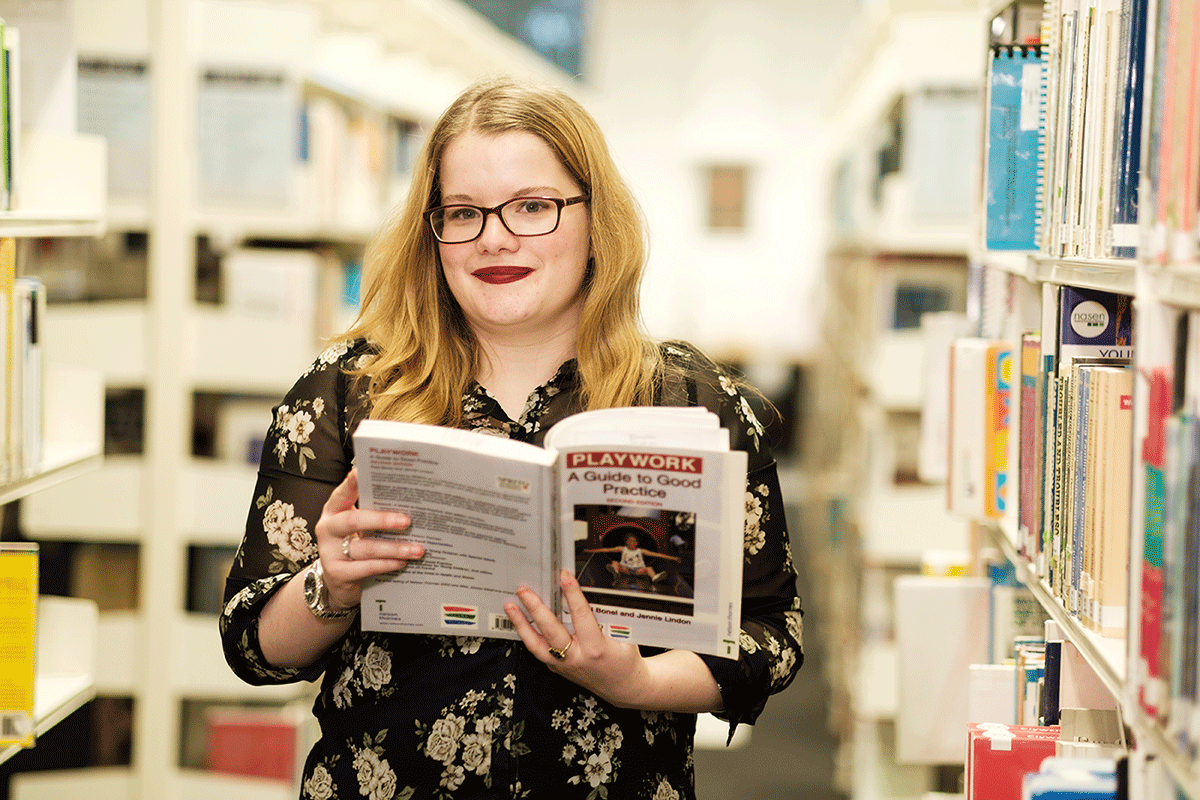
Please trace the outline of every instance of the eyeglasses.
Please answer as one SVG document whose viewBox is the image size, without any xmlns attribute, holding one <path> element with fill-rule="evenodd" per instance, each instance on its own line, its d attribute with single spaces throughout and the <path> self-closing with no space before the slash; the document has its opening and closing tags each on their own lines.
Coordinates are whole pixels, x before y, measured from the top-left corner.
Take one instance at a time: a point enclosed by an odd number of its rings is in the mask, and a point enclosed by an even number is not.
<svg viewBox="0 0 1200 800">
<path fill-rule="evenodd" d="M 494 207 L 488 208 L 467 204 L 453 204 L 436 207 L 425 211 L 424 216 L 436 238 L 446 244 L 466 243 L 477 239 L 482 233 L 489 215 L 495 213 L 509 232 L 517 236 L 527 237 L 547 235 L 555 231 L 559 224 L 563 207 L 587 201 L 586 194 L 566 199 L 537 197 L 518 197 Z"/>
</svg>

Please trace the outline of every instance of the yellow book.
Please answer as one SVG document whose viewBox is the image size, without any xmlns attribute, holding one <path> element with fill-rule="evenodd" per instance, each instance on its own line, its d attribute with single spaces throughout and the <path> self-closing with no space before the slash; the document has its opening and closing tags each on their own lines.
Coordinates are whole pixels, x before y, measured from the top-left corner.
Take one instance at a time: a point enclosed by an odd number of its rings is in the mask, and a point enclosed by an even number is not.
<svg viewBox="0 0 1200 800">
<path fill-rule="evenodd" d="M 35 732 L 34 701 L 36 676 L 38 575 L 38 546 L 32 543 L 0 542 L 0 748 L 16 744 L 27 748 L 34 744 Z"/>
</svg>

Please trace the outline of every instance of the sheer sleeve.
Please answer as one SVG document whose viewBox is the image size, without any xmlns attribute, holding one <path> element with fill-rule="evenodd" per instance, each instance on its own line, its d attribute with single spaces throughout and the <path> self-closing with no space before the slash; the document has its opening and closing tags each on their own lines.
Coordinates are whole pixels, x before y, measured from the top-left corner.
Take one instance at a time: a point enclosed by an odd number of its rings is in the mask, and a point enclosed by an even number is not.
<svg viewBox="0 0 1200 800">
<path fill-rule="evenodd" d="M 716 715 L 731 723 L 731 734 L 738 723 L 753 723 L 763 711 L 768 697 L 788 687 L 803 662 L 801 600 L 797 593 L 796 574 L 785 518 L 784 504 L 776 466 L 765 432 L 743 390 L 724 371 L 690 349 L 678 349 L 673 355 L 691 360 L 696 377 L 693 402 L 715 411 L 731 434 L 731 447 L 747 451 L 748 457 L 744 543 L 742 610 L 740 641 L 741 653 L 737 660 L 701 655 L 720 687 L 724 709 Z"/>
<path fill-rule="evenodd" d="M 323 659 L 303 669 L 282 669 L 271 666 L 262 655 L 258 637 L 258 619 L 264 605 L 278 588 L 318 556 L 314 528 L 329 495 L 351 469 L 352 453 L 347 432 L 352 429 L 348 419 L 357 403 L 347 403 L 347 381 L 342 368 L 361 353 L 342 344 L 326 350 L 297 382 L 274 411 L 273 420 L 267 432 L 255 489 L 248 513 L 244 537 L 226 582 L 220 632 L 227 662 L 238 676 L 250 684 L 284 683 L 318 678 L 325 667 Z"/>
</svg>

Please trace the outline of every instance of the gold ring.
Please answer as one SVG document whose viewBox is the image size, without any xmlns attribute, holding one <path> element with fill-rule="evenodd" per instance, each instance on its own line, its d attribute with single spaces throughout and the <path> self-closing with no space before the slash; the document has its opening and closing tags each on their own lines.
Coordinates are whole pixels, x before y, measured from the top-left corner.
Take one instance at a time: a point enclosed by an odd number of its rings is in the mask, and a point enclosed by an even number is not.
<svg viewBox="0 0 1200 800">
<path fill-rule="evenodd" d="M 351 556 L 349 548 L 350 548 L 351 536 L 347 536 L 342 539 L 342 543 L 341 548 L 343 555 L 349 560 L 353 560 L 353 557 Z"/>
<path fill-rule="evenodd" d="M 567 652 L 570 648 L 574 641 L 573 637 L 562 649 L 551 647 L 548 649 L 551 656 L 560 661 L 564 660 Z"/>
</svg>

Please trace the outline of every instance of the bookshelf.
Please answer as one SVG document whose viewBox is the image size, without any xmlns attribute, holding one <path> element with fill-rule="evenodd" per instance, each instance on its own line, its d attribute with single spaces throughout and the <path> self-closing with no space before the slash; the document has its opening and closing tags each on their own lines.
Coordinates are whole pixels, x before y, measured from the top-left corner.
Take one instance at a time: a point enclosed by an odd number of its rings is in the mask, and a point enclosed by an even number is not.
<svg viewBox="0 0 1200 800">
<path fill-rule="evenodd" d="M 11 781 L 12 797 L 295 797 L 297 787 L 208 772 L 183 755 L 194 727 L 184 710 L 209 704 L 282 706 L 311 702 L 314 686 L 252 687 L 238 681 L 223 661 L 215 614 L 189 611 L 189 552 L 239 545 L 255 479 L 255 467 L 203 452 L 193 443 L 202 396 L 277 402 L 320 350 L 321 324 L 313 314 L 268 313 L 229 301 L 230 288 L 209 270 L 248 249 L 328 262 L 334 275 L 357 258 L 381 217 L 408 187 L 406 173 L 423 131 L 460 89 L 482 74 L 511 71 L 570 86 L 572 81 L 454 0 L 407 0 L 384 4 L 343 3 L 338 0 L 115 0 L 106 3 L 64 2 L 75 44 L 81 127 L 107 140 L 111 165 L 97 177 L 109 211 L 100 229 L 64 213 L 60 222 L 0 216 L 0 236 L 8 224 L 42 240 L 64 230 L 108 234 L 87 257 L 89 274 L 63 273 L 61 301 L 50 306 L 45 341 L 55 360 L 88 366 L 102 374 L 101 393 L 139 392 L 145 404 L 136 421 L 138 443 L 104 458 L 98 469 L 22 498 L 21 523 L 26 536 L 45 543 L 136 552 L 136 574 L 122 586 L 136 601 L 98 614 L 94 694 L 132 700 L 132 765 L 19 773 Z M 319 116 L 320 131 L 311 126 L 306 160 L 297 131 Z M 110 249 L 137 247 L 137 258 L 113 261 Z M 315 274 L 307 300 L 327 290 Z M 114 265 L 133 272 L 91 278 Z"/>
<path fill-rule="evenodd" d="M 1043 180 L 1039 191 L 1022 193 L 1021 201 L 1041 215 L 1037 247 L 1007 251 L 987 250 L 987 231 L 1007 223 L 981 196 L 972 255 L 984 273 L 980 335 L 1003 340 L 1019 356 L 1025 331 L 1040 331 L 1048 379 L 1062 381 L 1068 345 L 1060 332 L 1068 320 L 1054 295 L 1069 290 L 1087 290 L 1130 299 L 1133 316 L 1129 439 L 1112 435 L 1108 450 L 1087 451 L 1086 439 L 1079 439 L 1086 461 L 1039 479 L 1045 490 L 1010 481 L 1009 507 L 998 518 L 975 518 L 1059 628 L 1118 702 L 1120 717 L 1131 733 L 1128 757 L 1130 796 L 1200 798 L 1200 767 L 1188 719 L 1195 716 L 1189 672 L 1195 664 L 1179 642 L 1196 636 L 1196 619 L 1186 607 L 1196 592 L 1191 570 L 1177 566 L 1196 535 L 1195 518 L 1153 513 L 1171 500 L 1157 495 L 1148 478 L 1164 416 L 1195 414 L 1195 341 L 1179 331 L 1200 309 L 1200 278 L 1194 263 L 1196 229 L 1162 209 L 1195 207 L 1195 173 L 1172 171 L 1170 140 L 1179 125 L 1191 143 L 1199 132 L 1182 121 L 1196 117 L 1195 76 L 1172 74 L 1180 55 L 1164 60 L 1165 47 L 1195 48 L 1174 15 L 1183 7 L 1159 2 L 1112 4 L 1050 0 L 1039 5 L 1042 16 L 1039 146 Z M 1008 434 L 1008 476 L 1031 467 L 1030 452 L 1048 446 L 1022 434 L 1025 424 L 1050 441 L 1044 460 L 1054 451 L 1053 436 L 1064 428 L 1044 407 L 1018 413 L 1016 404 Z M 1090 583 L 1053 570 L 1055 560 L 1099 571 L 1095 580 L 1125 583 L 1123 625 L 1103 636 L 1090 622 L 1099 602 Z M 1105 494 L 1088 495 L 1087 483 L 1097 474 L 1093 466 L 1118 461 L 1122 467 Z M 1087 554 L 1114 543 L 1126 552 L 1117 576 Z M 1047 493 L 1052 486 L 1071 488 L 1078 483 L 1084 488 L 1063 501 L 1061 522 L 1042 511 L 1056 505 Z M 1155 565 L 1147 557 L 1154 542 L 1167 553 L 1165 590 L 1154 588 Z M 1194 478 L 1173 476 L 1169 467 L 1164 471 L 1174 497 L 1194 497 Z M 1173 407 L 1159 408 L 1154 375 L 1176 384 Z M 992 19 L 1011 10 L 1011 2 L 987 2 L 983 31 L 995 33 Z M 1130 504 L 1114 525 L 1104 517 L 1112 494 Z M 1137 192 L 1136 220 L 1123 215 L 1121 202 L 1133 186 Z M 992 137 L 985 152 L 1004 153 L 1007 141 Z M 1095 79 L 1090 85 L 1069 82 L 1072 72 Z M 1077 430 L 1093 436 L 1097 428 L 1079 422 Z M 988 114 L 1004 112 L 990 96 Z M 1196 458 L 1182 450 L 1182 470 Z M 1061 555 L 1050 547 L 1061 539 L 1065 544 Z M 1038 296 L 1050 309 L 1036 310 Z M 1130 74 L 1144 76 L 1140 87 Z"/>
<path fill-rule="evenodd" d="M 831 232 L 825 258 L 825 301 L 820 356 L 814 368 L 813 416 L 826 421 L 824 430 L 812 431 L 804 466 L 810 472 L 806 524 L 810 557 L 820 562 L 814 575 L 828 574 L 813 590 L 838 599 L 821 638 L 834 643 L 828 665 L 834 700 L 830 723 L 842 742 L 837 771 L 840 788 L 855 798 L 920 798 L 945 784 L 938 763 L 896 758 L 905 730 L 896 630 L 894 586 L 899 577 L 920 573 L 927 551 L 965 552 L 970 526 L 945 511 L 945 486 L 920 474 L 919 455 L 926 378 L 921 314 L 925 311 L 949 312 L 965 317 L 979 125 L 980 55 L 970 44 L 979 28 L 981 12 L 974 2 L 931 4 L 901 0 L 864 6 L 832 91 L 829 113 L 835 150 L 829 153 Z M 938 59 L 913 57 L 912 42 L 937 42 Z"/>
<path fill-rule="evenodd" d="M 11 118 L 21 120 L 4 142 L 4 163 L 11 168 L 17 191 L 0 215 L 0 238 L 17 241 L 38 237 L 93 237 L 102 234 L 107 227 L 103 179 L 106 163 L 106 146 L 100 138 L 78 134 L 67 125 L 54 124 L 61 107 L 44 92 L 30 91 L 17 73 L 4 88 Z M 90 368 L 70 368 L 50 358 L 42 362 L 40 379 L 32 396 L 40 410 L 40 428 L 22 428 L 20 437 L 10 430 L 5 437 L 6 443 L 36 435 L 39 443 L 37 463 L 8 464 L 0 484 L 0 504 L 15 503 L 94 473 L 102 463 L 102 386 L 100 372 Z M 93 698 L 96 684 L 97 612 L 95 604 L 86 600 L 42 594 L 36 604 L 36 668 L 33 692 L 33 734 L 40 738 Z M 0 16 L 6 19 L 6 33 L 23 34 L 25 47 L 38 46 L 40 31 L 24 28 L 0 3 Z M 26 390 L 16 384 L 10 361 L 4 374 L 9 403 Z M 0 765 L 18 756 L 25 748 L 16 745 L 0 747 Z M 15 349 L 22 346 L 12 334 L 12 322 L 3 338 Z M 68 179 L 48 167 L 55 161 L 71 171 Z M 29 275 L 19 257 L 15 265 L 15 275 Z M 5 290 L 11 300 L 13 288 L 10 283 Z"/>
</svg>

